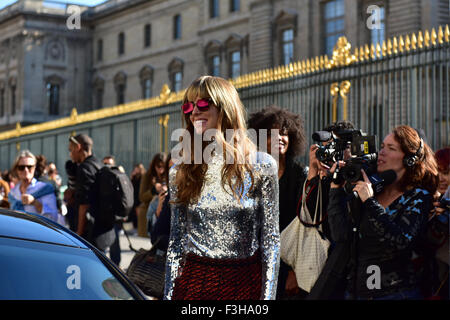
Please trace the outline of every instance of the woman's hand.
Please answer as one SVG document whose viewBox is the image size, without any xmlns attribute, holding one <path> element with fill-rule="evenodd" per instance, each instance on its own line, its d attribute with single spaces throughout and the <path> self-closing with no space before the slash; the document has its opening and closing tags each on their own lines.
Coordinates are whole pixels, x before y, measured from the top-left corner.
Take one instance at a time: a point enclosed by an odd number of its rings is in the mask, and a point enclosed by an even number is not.
<svg viewBox="0 0 450 320">
<path fill-rule="evenodd" d="M 318 160 L 316 156 L 316 152 L 319 147 L 316 143 L 310 147 L 309 154 L 309 163 L 308 180 L 310 180 L 315 177 L 315 176 L 320 175 L 320 179 L 321 178 L 326 175 L 329 168 L 329 167 L 325 165 Z"/>
<path fill-rule="evenodd" d="M 32 195 L 28 194 L 22 194 L 21 200 L 24 205 L 31 205 L 35 200 L 35 199 Z"/>
<path fill-rule="evenodd" d="M 156 215 L 157 218 L 159 218 L 159 216 L 162 210 L 163 204 L 168 193 L 168 190 L 167 185 L 163 185 L 162 188 L 161 192 L 158 195 L 158 204 L 155 215 Z"/>
<path fill-rule="evenodd" d="M 358 181 L 353 189 L 354 192 L 357 192 L 359 197 L 363 203 L 368 199 L 374 195 L 374 194 L 371 183 L 364 170 L 361 169 L 362 174 L 364 181 Z"/>
<path fill-rule="evenodd" d="M 36 209 L 38 212 L 42 212 L 43 206 L 41 202 L 35 199 L 32 195 L 28 194 L 22 194 L 22 196 L 21 200 L 24 205 L 33 205 Z"/>
<path fill-rule="evenodd" d="M 333 180 L 332 180 L 331 184 L 331 188 L 338 188 L 342 187 L 345 181 L 343 181 L 340 183 L 339 184 L 335 182 L 335 179 L 337 179 L 338 172 L 340 169 L 341 168 L 345 166 L 345 162 L 343 161 L 339 161 L 336 163 L 334 163 L 330 170 L 330 172 L 332 175 Z"/>
</svg>

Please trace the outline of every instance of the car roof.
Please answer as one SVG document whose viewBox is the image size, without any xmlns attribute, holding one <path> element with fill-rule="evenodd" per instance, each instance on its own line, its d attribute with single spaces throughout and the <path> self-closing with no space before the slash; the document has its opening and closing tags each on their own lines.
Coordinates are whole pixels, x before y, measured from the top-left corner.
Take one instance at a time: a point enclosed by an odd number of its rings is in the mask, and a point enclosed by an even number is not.
<svg viewBox="0 0 450 320">
<path fill-rule="evenodd" d="M 2 237 L 27 240 L 54 244 L 88 249 L 88 247 L 83 243 L 83 241 L 66 228 L 42 216 L 36 214 L 14 211 L 7 209 L 0 208 L 0 238 Z"/>
</svg>

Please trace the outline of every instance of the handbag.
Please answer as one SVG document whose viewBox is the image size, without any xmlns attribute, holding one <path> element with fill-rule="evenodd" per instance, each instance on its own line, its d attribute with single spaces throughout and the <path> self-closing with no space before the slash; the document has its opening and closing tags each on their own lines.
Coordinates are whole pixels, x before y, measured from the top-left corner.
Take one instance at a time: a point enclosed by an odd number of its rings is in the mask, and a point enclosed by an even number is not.
<svg viewBox="0 0 450 320">
<path fill-rule="evenodd" d="M 322 212 L 321 183 L 319 183 L 318 196 L 317 194 L 315 217 L 313 221 L 306 205 L 306 191 L 305 193 L 306 180 L 303 186 L 300 214 L 283 230 L 280 237 L 281 245 L 280 251 L 281 259 L 293 269 L 295 273 L 298 286 L 309 293 L 318 278 L 322 270 L 327 258 L 330 241 L 322 236 L 319 232 L 319 229 L 322 233 L 322 228 L 320 222 L 320 213 Z"/>
<path fill-rule="evenodd" d="M 141 289 L 146 295 L 160 299 L 163 297 L 165 281 L 165 275 L 166 253 L 162 254 L 160 250 L 157 250 L 157 244 L 161 238 L 158 238 L 150 250 L 147 250 L 142 248 L 137 251 L 132 260 L 126 272 L 127 275 L 133 283 Z"/>
</svg>

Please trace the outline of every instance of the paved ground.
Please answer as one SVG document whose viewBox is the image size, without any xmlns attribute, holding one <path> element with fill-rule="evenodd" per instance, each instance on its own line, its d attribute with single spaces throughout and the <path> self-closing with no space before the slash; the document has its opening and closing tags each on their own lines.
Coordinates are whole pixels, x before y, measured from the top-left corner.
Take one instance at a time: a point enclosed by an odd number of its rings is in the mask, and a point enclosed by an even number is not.
<svg viewBox="0 0 450 320">
<path fill-rule="evenodd" d="M 125 271 L 128 267 L 135 253 L 129 247 L 129 243 L 126 237 L 122 231 L 119 237 L 121 249 L 121 257 L 120 268 Z M 124 227 L 128 234 L 132 245 L 134 249 L 139 250 L 140 248 L 151 249 L 151 243 L 149 238 L 137 236 L 135 232 L 132 227 L 132 223 L 124 223 Z M 107 253 L 108 258 L 110 253 Z"/>
</svg>

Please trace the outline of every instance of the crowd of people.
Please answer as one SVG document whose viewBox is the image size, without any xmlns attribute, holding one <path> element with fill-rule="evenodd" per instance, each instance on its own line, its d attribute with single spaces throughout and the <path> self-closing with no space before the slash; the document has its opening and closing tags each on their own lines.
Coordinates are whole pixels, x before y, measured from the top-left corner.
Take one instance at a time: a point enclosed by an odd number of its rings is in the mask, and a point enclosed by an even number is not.
<svg viewBox="0 0 450 320">
<path fill-rule="evenodd" d="M 67 185 L 61 197 L 62 182 L 54 163 L 47 163 L 44 155 L 36 156 L 26 150 L 19 153 L 10 172 L 4 172 L 0 181 L 2 207 L 41 214 L 68 227 L 103 251 L 109 250 L 111 259 L 118 265 L 120 261 L 119 233 L 124 221 L 131 222 L 139 236 L 147 236 L 166 257 L 164 299 L 256 299 L 357 299 L 361 300 L 448 299 L 449 256 L 450 150 L 448 146 L 433 153 L 423 132 L 406 125 L 395 126 L 383 139 L 375 160 L 371 163 L 376 173 L 358 167 L 360 178 L 350 183 L 342 178 L 342 172 L 353 157 L 350 145 L 345 146 L 342 157 L 326 163 L 317 157 L 318 150 L 328 145 L 329 140 L 308 146 L 302 116 L 275 105 L 269 105 L 250 115 L 247 122 L 244 107 L 235 88 L 227 81 L 218 77 L 204 76 L 195 80 L 186 91 L 182 106 L 184 125 L 190 137 L 202 136 L 201 153 L 209 155 L 198 164 L 193 153 L 183 156 L 186 161 L 161 153 L 155 154 L 147 169 L 141 164 L 135 165 L 129 177 L 134 190 L 133 205 L 128 217 L 104 224 L 96 198 L 97 172 L 104 166 L 116 167 L 123 172 L 112 155 L 99 160 L 94 156 L 92 139 L 84 133 L 69 138 L 70 160 L 66 163 Z M 281 236 L 296 218 L 305 229 L 314 230 L 330 244 L 326 251 L 326 257 L 312 286 L 305 285 L 295 266 L 281 255 L 284 244 Z M 322 129 L 339 140 L 341 133 L 356 129 L 350 121 L 338 121 Z M 248 129 L 268 132 L 266 139 L 251 140 L 247 133 Z M 372 178 L 388 171 L 394 177 L 383 185 Z M 301 219 L 301 210 L 305 210 L 313 222 L 307 223 Z M 307 150 L 309 163 L 304 164 L 298 159 Z M 215 130 L 208 140 L 204 138 L 209 130 Z M 192 138 L 189 151 L 197 148 Z M 309 243 L 298 245 L 307 248 Z"/>
</svg>

